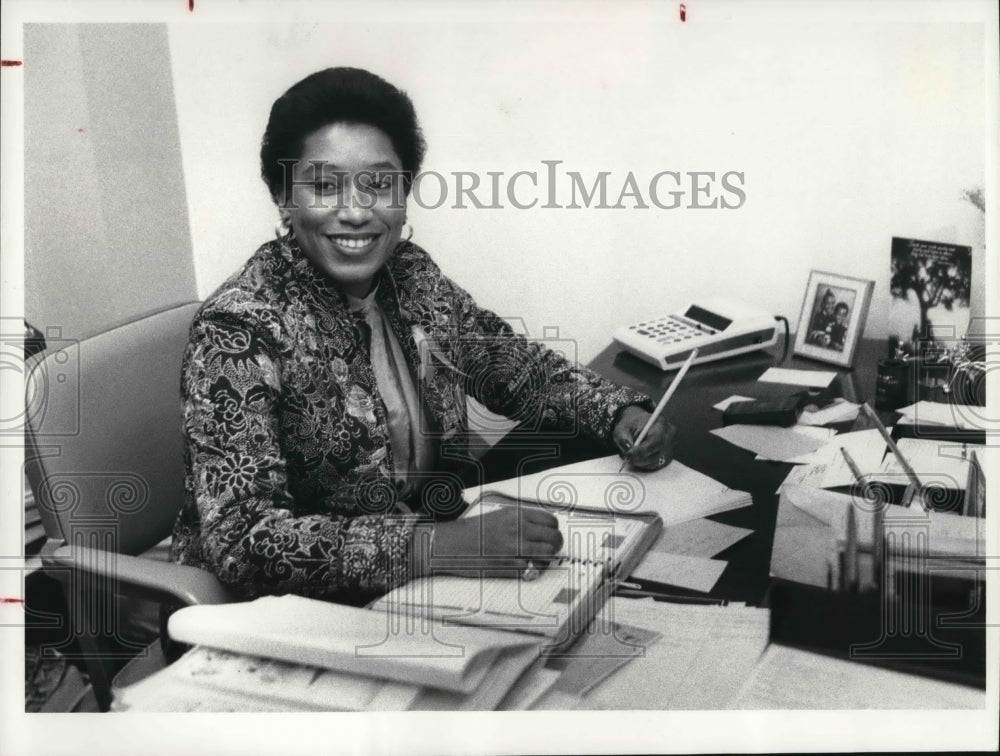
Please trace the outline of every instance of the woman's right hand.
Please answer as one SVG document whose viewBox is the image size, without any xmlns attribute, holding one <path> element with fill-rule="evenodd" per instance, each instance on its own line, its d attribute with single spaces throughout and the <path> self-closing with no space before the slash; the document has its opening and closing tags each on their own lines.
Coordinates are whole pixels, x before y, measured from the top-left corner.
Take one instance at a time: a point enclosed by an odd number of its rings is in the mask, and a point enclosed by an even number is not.
<svg viewBox="0 0 1000 756">
<path fill-rule="evenodd" d="M 561 549 L 563 539 L 555 516 L 535 507 L 505 506 L 480 516 L 439 523 L 434 526 L 433 549 L 431 563 L 432 571 L 463 575 L 478 575 L 481 569 L 523 571 L 530 561 L 540 568 Z"/>
</svg>

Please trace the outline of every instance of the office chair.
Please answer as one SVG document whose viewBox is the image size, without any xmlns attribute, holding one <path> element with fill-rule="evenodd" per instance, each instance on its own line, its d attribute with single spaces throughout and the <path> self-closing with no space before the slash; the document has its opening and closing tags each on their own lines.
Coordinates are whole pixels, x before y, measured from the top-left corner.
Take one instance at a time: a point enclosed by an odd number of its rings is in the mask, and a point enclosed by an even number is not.
<svg viewBox="0 0 1000 756">
<path fill-rule="evenodd" d="M 131 658 L 129 678 L 141 677 L 166 663 L 157 644 L 146 648 L 121 636 L 117 594 L 151 600 L 168 607 L 232 601 L 231 593 L 207 571 L 147 557 L 150 550 L 169 536 L 184 493 L 182 418 L 179 390 L 181 358 L 197 302 L 176 306 L 76 342 L 52 340 L 27 370 L 25 415 L 25 471 L 34 493 L 47 537 L 41 556 L 44 569 L 59 580 L 66 598 L 68 621 L 66 649 L 75 638 L 101 711 L 110 707 L 112 676 Z"/>
</svg>

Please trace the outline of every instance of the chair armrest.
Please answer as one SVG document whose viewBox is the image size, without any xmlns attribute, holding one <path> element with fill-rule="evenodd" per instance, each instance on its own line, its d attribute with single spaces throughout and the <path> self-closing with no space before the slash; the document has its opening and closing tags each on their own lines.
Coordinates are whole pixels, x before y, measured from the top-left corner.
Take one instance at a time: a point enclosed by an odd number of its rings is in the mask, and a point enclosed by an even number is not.
<svg viewBox="0 0 1000 756">
<path fill-rule="evenodd" d="M 76 570 L 116 582 L 124 592 L 160 601 L 170 599 L 183 605 L 228 603 L 237 599 L 236 595 L 212 574 L 200 568 L 85 547 L 62 545 L 44 554 L 43 560 L 47 568 Z"/>
</svg>

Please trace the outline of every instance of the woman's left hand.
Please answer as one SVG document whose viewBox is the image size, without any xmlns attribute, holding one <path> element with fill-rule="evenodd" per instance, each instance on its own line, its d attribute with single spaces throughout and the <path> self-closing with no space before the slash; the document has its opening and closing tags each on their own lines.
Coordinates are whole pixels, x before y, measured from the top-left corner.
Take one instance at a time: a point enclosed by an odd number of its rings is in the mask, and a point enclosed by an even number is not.
<svg viewBox="0 0 1000 756">
<path fill-rule="evenodd" d="M 653 470 L 666 466 L 673 457 L 676 429 L 662 415 L 656 419 L 641 444 L 634 446 L 634 442 L 649 419 L 650 413 L 638 406 L 633 405 L 626 407 L 613 431 L 613 439 L 622 456 L 634 469 Z"/>
</svg>

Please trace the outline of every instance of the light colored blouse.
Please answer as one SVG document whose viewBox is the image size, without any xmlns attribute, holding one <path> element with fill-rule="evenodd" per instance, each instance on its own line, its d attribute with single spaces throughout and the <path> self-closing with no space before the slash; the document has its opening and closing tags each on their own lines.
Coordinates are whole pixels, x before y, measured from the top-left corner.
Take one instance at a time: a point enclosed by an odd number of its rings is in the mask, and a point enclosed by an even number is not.
<svg viewBox="0 0 1000 756">
<path fill-rule="evenodd" d="M 400 488 L 400 499 L 405 500 L 413 493 L 419 474 L 431 471 L 433 464 L 433 448 L 423 429 L 428 428 L 415 386 L 398 339 L 386 322 L 376 299 L 378 285 L 365 297 L 360 299 L 344 293 L 349 309 L 353 312 L 362 312 L 369 330 L 368 334 L 372 367 L 376 380 L 378 391 L 386 410 L 388 430 L 393 451 L 394 479 Z"/>
</svg>

